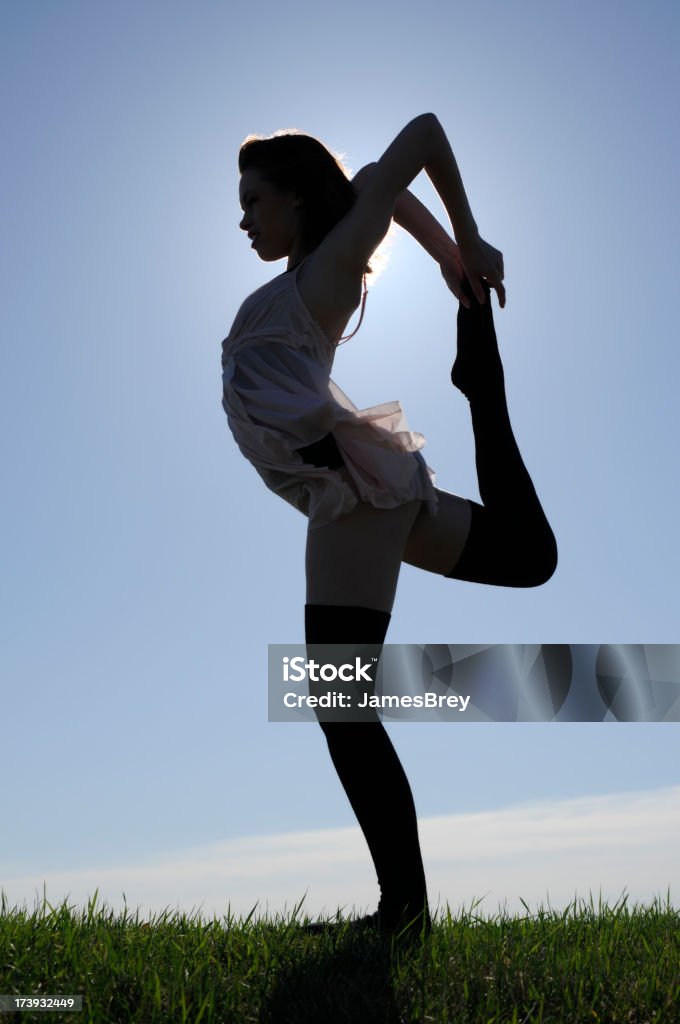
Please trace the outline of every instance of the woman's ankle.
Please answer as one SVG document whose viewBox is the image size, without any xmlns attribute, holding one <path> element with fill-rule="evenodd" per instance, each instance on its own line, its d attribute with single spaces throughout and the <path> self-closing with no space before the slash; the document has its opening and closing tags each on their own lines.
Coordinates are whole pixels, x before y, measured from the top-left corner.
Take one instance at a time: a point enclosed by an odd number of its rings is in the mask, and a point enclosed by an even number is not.
<svg viewBox="0 0 680 1024">
<path fill-rule="evenodd" d="M 463 282 L 471 298 L 471 307 L 467 308 L 460 303 L 457 318 L 457 353 L 451 372 L 452 383 L 470 401 L 497 402 L 505 399 L 504 373 L 497 342 L 493 318 L 489 286 L 484 282 L 486 301 L 483 305 L 478 303 L 467 282 Z"/>
</svg>

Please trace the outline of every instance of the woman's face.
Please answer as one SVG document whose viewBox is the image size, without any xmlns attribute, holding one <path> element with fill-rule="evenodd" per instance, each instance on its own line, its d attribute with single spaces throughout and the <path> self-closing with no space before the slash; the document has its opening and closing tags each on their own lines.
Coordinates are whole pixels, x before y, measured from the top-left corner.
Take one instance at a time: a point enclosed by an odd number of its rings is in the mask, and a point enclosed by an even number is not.
<svg viewBox="0 0 680 1024">
<path fill-rule="evenodd" d="M 299 208 L 302 202 L 292 194 L 282 194 L 270 183 L 263 180 L 258 169 L 251 168 L 242 173 L 239 188 L 239 196 L 244 215 L 239 225 L 252 239 L 251 247 L 255 249 L 262 260 L 268 262 L 275 261 L 290 255 L 294 248 L 296 238 L 300 229 Z"/>
</svg>

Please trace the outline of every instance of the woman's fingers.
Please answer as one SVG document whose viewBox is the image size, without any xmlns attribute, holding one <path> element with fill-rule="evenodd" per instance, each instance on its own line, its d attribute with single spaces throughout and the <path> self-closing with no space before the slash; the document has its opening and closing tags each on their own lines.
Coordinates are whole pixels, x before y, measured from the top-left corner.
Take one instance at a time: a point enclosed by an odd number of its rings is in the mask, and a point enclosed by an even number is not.
<svg viewBox="0 0 680 1024">
<path fill-rule="evenodd" d="M 494 289 L 497 294 L 500 308 L 505 308 L 506 296 L 505 288 L 501 279 L 497 277 L 494 278 L 490 277 L 484 277 L 490 288 Z M 477 278 L 473 281 L 469 276 L 468 281 L 473 292 L 480 304 L 484 304 L 486 300 L 486 294 L 481 283 L 482 277 Z M 469 302 L 465 302 L 466 307 L 469 308 Z"/>
<path fill-rule="evenodd" d="M 466 308 L 470 308 L 470 301 L 463 288 L 463 281 L 465 278 L 465 273 L 459 259 L 448 259 L 443 261 L 440 265 L 441 272 L 447 286 L 454 295 Z"/>
<path fill-rule="evenodd" d="M 482 239 L 477 236 L 473 239 L 460 244 L 461 256 L 470 286 L 477 301 L 483 305 L 485 296 L 481 282 L 484 278 L 492 288 L 498 289 L 503 286 L 503 254 Z"/>
<path fill-rule="evenodd" d="M 460 245 L 461 255 L 469 283 L 473 293 L 480 304 L 484 304 L 485 296 L 483 280 L 487 282 L 489 286 L 497 291 L 501 308 L 505 302 L 505 291 L 502 283 L 504 275 L 504 265 L 502 253 L 478 236 Z"/>
<path fill-rule="evenodd" d="M 440 268 L 447 286 L 464 307 L 469 309 L 471 305 L 470 290 L 476 301 L 483 305 L 486 299 L 483 281 L 497 292 L 500 307 L 504 309 L 506 298 L 505 289 L 503 284 L 504 270 L 502 253 L 478 237 L 473 243 L 467 245 L 463 255 L 458 247 L 441 261 Z M 464 281 L 469 285 L 469 289 L 464 286 Z"/>
</svg>

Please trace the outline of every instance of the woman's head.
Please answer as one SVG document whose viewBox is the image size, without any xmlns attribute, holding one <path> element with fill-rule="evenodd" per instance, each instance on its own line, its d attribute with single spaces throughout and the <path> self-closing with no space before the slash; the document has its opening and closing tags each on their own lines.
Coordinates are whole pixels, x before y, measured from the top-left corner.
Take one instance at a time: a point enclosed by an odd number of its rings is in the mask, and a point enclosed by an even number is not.
<svg viewBox="0 0 680 1024">
<path fill-rule="evenodd" d="M 263 260 L 274 260 L 290 254 L 295 238 L 301 254 L 312 252 L 355 203 L 357 194 L 341 162 L 317 138 L 294 131 L 285 131 L 269 137 L 249 136 L 240 148 L 238 162 L 241 176 L 240 193 L 244 216 L 240 226 L 250 233 L 262 228 L 261 249 L 259 237 L 255 239 L 254 246 Z"/>
</svg>

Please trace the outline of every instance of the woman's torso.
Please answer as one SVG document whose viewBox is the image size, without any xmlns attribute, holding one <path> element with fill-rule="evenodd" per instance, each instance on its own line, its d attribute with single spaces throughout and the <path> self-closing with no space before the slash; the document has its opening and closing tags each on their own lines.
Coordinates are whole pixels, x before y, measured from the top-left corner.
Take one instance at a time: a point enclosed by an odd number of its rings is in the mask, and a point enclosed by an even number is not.
<svg viewBox="0 0 680 1024">
<path fill-rule="evenodd" d="M 278 338 L 287 345 L 312 347 L 316 351 L 320 364 L 329 369 L 332 365 L 336 348 L 346 326 L 359 303 L 359 286 L 353 295 L 347 294 L 339 287 L 335 293 L 326 287 L 326 280 L 310 257 L 306 257 L 296 267 L 273 278 L 246 298 L 237 313 L 228 336 L 222 343 L 223 370 L 228 359 L 238 351 L 265 336 L 270 343 Z"/>
</svg>

